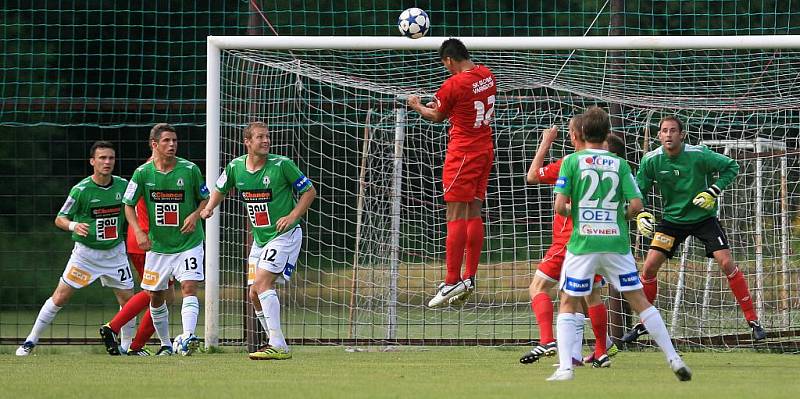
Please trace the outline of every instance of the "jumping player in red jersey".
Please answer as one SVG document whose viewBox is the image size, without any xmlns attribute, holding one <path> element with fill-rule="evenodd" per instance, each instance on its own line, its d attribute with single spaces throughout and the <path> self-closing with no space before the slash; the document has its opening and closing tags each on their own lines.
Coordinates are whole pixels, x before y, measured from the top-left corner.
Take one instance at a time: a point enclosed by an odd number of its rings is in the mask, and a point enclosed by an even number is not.
<svg viewBox="0 0 800 399">
<path fill-rule="evenodd" d="M 423 105 L 419 97 L 414 95 L 408 96 L 408 105 L 425 119 L 435 122 L 441 122 L 448 118 L 450 123 L 449 138 L 443 172 L 444 199 L 447 207 L 446 270 L 445 281 L 439 285 L 437 293 L 428 303 L 428 307 L 438 307 L 446 304 L 463 305 L 475 289 L 475 277 L 484 239 L 484 227 L 481 215 L 481 207 L 484 200 L 494 156 L 491 122 L 497 90 L 495 77 L 486 66 L 474 64 L 464 44 L 458 39 L 450 38 L 442 43 L 439 49 L 439 56 L 444 66 L 452 75 L 442 85 L 435 95 L 433 102 Z M 465 272 L 461 274 L 462 263 L 465 263 Z"/>
</svg>

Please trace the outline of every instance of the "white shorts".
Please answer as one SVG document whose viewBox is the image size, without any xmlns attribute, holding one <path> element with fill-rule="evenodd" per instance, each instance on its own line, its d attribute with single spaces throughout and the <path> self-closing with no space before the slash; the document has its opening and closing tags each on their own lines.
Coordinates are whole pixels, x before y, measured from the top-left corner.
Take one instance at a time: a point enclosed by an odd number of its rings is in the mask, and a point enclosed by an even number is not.
<svg viewBox="0 0 800 399">
<path fill-rule="evenodd" d="M 61 280 L 72 288 L 79 289 L 89 285 L 98 278 L 105 287 L 121 289 L 133 289 L 133 280 L 125 248 L 124 242 L 113 248 L 106 250 L 93 249 L 76 242 L 73 249 L 72 254 L 62 275 Z"/>
<path fill-rule="evenodd" d="M 150 291 L 162 291 L 167 289 L 169 281 L 173 276 L 178 282 L 189 281 L 204 281 L 204 254 L 203 243 L 186 251 L 174 254 L 166 254 L 151 252 L 146 253 L 144 272 L 142 277 L 141 288 Z"/>
<path fill-rule="evenodd" d="M 596 253 L 581 255 L 576 255 L 567 251 L 561 273 L 559 289 L 571 296 L 585 296 L 592 292 L 595 273 L 604 276 L 606 282 L 611 284 L 620 292 L 637 290 L 643 287 L 640 281 L 634 258 L 630 252 L 626 254 L 610 253 Z"/>
<path fill-rule="evenodd" d="M 252 285 L 255 280 L 255 272 L 256 268 L 264 269 L 274 274 L 278 274 L 277 283 L 283 284 L 289 281 L 296 265 L 302 243 L 302 230 L 299 225 L 276 237 L 262 247 L 257 245 L 254 241 L 248 259 L 248 285 Z"/>
</svg>

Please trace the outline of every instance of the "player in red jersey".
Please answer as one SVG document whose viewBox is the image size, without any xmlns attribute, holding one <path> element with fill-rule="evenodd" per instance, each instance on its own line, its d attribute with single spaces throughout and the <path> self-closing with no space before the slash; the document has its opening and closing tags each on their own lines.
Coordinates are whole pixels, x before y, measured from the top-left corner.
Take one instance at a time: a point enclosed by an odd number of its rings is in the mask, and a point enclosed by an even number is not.
<svg viewBox="0 0 800 399">
<path fill-rule="evenodd" d="M 149 356 L 150 352 L 143 348 L 155 331 L 149 309 L 150 296 L 148 292 L 144 290 L 134 295 L 107 324 L 101 327 L 100 333 L 109 354 L 116 355 L 124 353 L 130 356 Z M 127 233 L 126 246 L 129 259 L 133 265 L 141 279 L 144 271 L 145 251 L 139 248 L 136 238 L 131 226 L 129 224 Z M 136 211 L 140 226 L 147 234 L 149 230 L 149 222 L 146 208 L 144 204 L 144 199 L 140 198 L 136 206 Z M 135 325 L 135 317 L 144 310 L 145 311 L 134 339 L 130 341 L 130 335 L 123 333 L 121 337 L 121 342 L 118 348 L 116 347 L 117 335 L 131 324 Z"/>
<path fill-rule="evenodd" d="M 545 356 L 553 356 L 556 352 L 557 348 L 553 332 L 553 303 L 549 293 L 559 280 L 566 250 L 566 245 L 570 238 L 573 228 L 571 218 L 555 214 L 553 221 L 553 235 L 551 245 L 538 267 L 529 289 L 532 309 L 535 315 L 540 332 L 539 344 L 520 358 L 520 362 L 524 364 L 532 363 Z M 593 354 L 585 358 L 596 367 L 607 367 L 610 363 L 606 354 L 614 355 L 618 351 L 607 335 L 607 309 L 602 301 L 598 290 L 603 284 L 595 284 L 595 290 L 586 298 L 585 311 L 589 315 L 597 343 Z M 555 126 L 543 131 L 541 142 L 527 174 L 527 183 L 554 185 L 558 178 L 562 160 L 543 166 L 545 157 L 557 136 L 557 130 Z M 585 146 L 580 133 L 581 115 L 572 118 L 569 123 L 569 136 L 575 151 L 581 151 Z M 584 313 L 575 313 L 581 318 L 576 321 L 578 337 L 572 355 L 574 365 L 582 364 L 582 349 Z M 595 276 L 596 283 L 602 281 L 601 276 Z"/>
<path fill-rule="evenodd" d="M 439 49 L 439 55 L 444 67 L 453 75 L 445 81 L 437 92 L 433 102 L 423 105 L 419 97 L 414 95 L 408 97 L 408 105 L 425 119 L 435 122 L 441 122 L 448 118 L 450 123 L 449 138 L 443 171 L 443 182 L 444 198 L 447 207 L 446 272 L 445 281 L 439 285 L 437 293 L 429 302 L 428 307 L 438 307 L 446 304 L 463 305 L 475 289 L 475 277 L 484 239 L 484 227 L 481 215 L 481 207 L 484 200 L 494 156 L 491 122 L 497 90 L 495 77 L 487 67 L 476 64 L 471 60 L 469 52 L 460 40 L 451 38 L 442 43 Z M 461 274 L 462 263 L 465 263 L 465 272 Z"/>
</svg>

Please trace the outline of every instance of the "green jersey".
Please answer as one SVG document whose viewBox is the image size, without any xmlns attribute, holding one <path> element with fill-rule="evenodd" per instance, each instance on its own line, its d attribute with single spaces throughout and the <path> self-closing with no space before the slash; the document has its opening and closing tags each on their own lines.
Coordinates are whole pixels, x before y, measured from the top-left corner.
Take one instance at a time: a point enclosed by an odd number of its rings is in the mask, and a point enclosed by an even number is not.
<svg viewBox="0 0 800 399">
<path fill-rule="evenodd" d="M 568 155 L 563 161 L 556 184 L 555 192 L 568 196 L 571 200 L 571 217 L 573 221 L 573 231 L 566 248 L 573 254 L 580 255 L 591 253 L 615 253 L 626 254 L 631 251 L 628 229 L 628 223 L 625 217 L 625 203 L 632 199 L 642 197 L 626 161 L 605 150 L 588 149 Z"/>
<path fill-rule="evenodd" d="M 643 193 L 648 193 L 653 185 L 657 183 L 663 202 L 663 219 L 672 223 L 685 224 L 692 224 L 716 215 L 717 211 L 717 205 L 708 210 L 695 206 L 692 202 L 695 196 L 714 184 L 720 189 L 724 189 L 731 183 L 738 173 L 739 167 L 737 163 L 730 158 L 709 149 L 705 146 L 699 146 L 684 144 L 681 151 L 676 157 L 671 157 L 664 151 L 663 146 L 647 153 L 642 159 L 636 178 L 638 186 Z M 719 178 L 714 178 L 717 173 Z"/>
<path fill-rule="evenodd" d="M 72 240 L 94 249 L 106 250 L 116 247 L 123 239 L 122 233 L 124 229 L 125 219 L 122 207 L 122 197 L 128 182 L 122 178 L 113 175 L 110 185 L 104 187 L 96 184 L 90 176 L 85 178 L 71 189 L 67 199 L 60 210 L 58 216 L 65 217 L 74 222 L 88 224 L 88 235 L 84 238 L 73 232 Z"/>
<path fill-rule="evenodd" d="M 246 206 L 255 242 L 261 247 L 282 233 L 276 231 L 274 224 L 281 218 L 288 215 L 295 208 L 296 202 L 293 192 L 303 193 L 312 188 L 312 183 L 299 169 L 293 161 L 286 157 L 269 153 L 265 165 L 257 171 L 248 171 L 246 165 L 247 155 L 236 158 L 228 164 L 216 182 L 216 190 L 226 195 L 233 187 L 237 190 L 239 196 Z M 297 222 L 287 227 L 286 231 L 295 226 Z"/>
<path fill-rule="evenodd" d="M 183 234 L 180 231 L 184 221 L 191 213 L 196 211 L 201 201 L 208 198 L 209 193 L 200 170 L 194 163 L 177 157 L 177 163 L 171 171 L 165 173 L 157 170 L 153 161 L 149 161 L 136 169 L 126 190 L 123 201 L 126 205 L 135 206 L 140 196 L 144 196 L 150 223 L 149 237 L 152 242 L 151 252 L 167 254 L 181 253 L 203 243 L 204 235 L 202 227 L 199 223 L 193 233 Z"/>
</svg>

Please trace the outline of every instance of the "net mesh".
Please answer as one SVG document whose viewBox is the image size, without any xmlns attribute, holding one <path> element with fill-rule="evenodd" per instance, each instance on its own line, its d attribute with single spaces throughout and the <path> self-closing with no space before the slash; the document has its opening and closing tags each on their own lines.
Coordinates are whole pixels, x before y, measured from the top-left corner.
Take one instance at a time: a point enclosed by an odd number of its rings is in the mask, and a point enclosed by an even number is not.
<svg viewBox="0 0 800 399">
<path fill-rule="evenodd" d="M 431 310 L 424 306 L 444 276 L 445 211 L 439 185 L 446 144 L 446 125 L 429 123 L 413 112 L 406 112 L 405 99 L 408 94 L 432 95 L 447 75 L 433 51 L 279 51 L 225 50 L 222 55 L 221 116 L 222 163 L 242 154 L 241 129 L 246 122 L 265 119 L 272 128 L 274 152 L 292 157 L 314 182 L 319 194 L 305 222 L 306 239 L 295 280 L 281 292 L 286 336 L 296 341 L 430 343 L 476 342 L 493 344 L 536 340 L 538 334 L 526 289 L 551 238 L 552 188 L 526 185 L 524 176 L 537 145 L 541 129 L 553 125 L 565 127 L 569 118 L 596 103 L 611 111 L 613 130 L 625 138 L 629 161 L 635 166 L 645 151 L 656 147 L 655 126 L 661 116 L 676 114 L 686 121 L 689 142 L 706 144 L 740 162 L 740 175 L 722 197 L 720 217 L 730 238 L 735 259 L 748 280 L 765 327 L 774 334 L 773 347 L 796 350 L 798 344 L 791 339 L 798 327 L 798 271 L 792 250 L 798 243 L 791 230 L 799 199 L 796 184 L 800 167 L 796 155 L 800 111 L 796 81 L 800 53 L 787 51 L 649 51 L 473 52 L 473 59 L 491 68 L 498 79 L 494 127 L 496 156 L 484 208 L 486 235 L 476 294 L 462 310 Z M 751 345 L 749 330 L 719 268 L 706 261 L 701 243 L 688 241 L 683 254 L 661 268 L 658 303 L 674 336 L 687 345 L 734 347 Z M 242 283 L 245 259 L 243 216 L 237 200 L 230 197 L 223 206 L 223 341 L 241 342 L 246 327 Z M 549 153 L 553 161 L 571 152 L 563 133 Z M 632 318 L 620 307 L 611 330 L 619 332 Z M 634 254 L 641 259 L 647 244 L 635 236 Z M 651 194 L 650 202 L 658 212 L 660 197 Z"/>
</svg>

